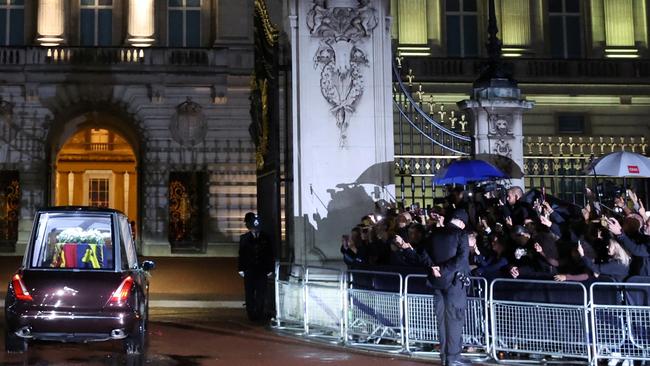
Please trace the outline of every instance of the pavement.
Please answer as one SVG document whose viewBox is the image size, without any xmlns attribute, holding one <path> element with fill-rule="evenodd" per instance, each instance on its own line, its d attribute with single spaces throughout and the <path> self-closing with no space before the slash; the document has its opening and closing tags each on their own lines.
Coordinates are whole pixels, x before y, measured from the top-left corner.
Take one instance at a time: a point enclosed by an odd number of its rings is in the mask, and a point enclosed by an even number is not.
<svg viewBox="0 0 650 366">
<path fill-rule="evenodd" d="M 255 366 L 259 365 L 272 366 L 315 365 L 394 366 L 417 366 L 427 364 L 440 364 L 435 360 L 416 360 L 398 355 L 382 355 L 313 342 L 308 342 L 277 333 L 267 327 L 252 324 L 247 321 L 243 309 L 173 309 L 152 309 L 149 337 L 149 349 L 143 357 L 128 357 L 124 355 L 119 342 L 102 342 L 86 344 L 41 342 L 34 342 L 26 354 L 12 354 L 0 353 L 0 365 L 7 366 L 29 365 L 46 366 L 108 366 L 127 365 L 140 366 L 145 365 L 178 366 L 245 365 Z"/>
</svg>

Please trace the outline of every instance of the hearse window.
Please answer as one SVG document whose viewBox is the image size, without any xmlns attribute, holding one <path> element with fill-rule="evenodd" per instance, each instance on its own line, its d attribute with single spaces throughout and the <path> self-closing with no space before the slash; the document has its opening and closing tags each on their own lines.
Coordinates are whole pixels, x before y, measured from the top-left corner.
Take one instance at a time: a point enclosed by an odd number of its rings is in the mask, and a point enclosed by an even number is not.
<svg viewBox="0 0 650 366">
<path fill-rule="evenodd" d="M 122 254 L 122 266 L 124 269 L 128 263 L 128 268 L 137 268 L 137 256 L 132 239 L 131 228 L 128 221 L 124 217 L 120 217 L 119 222 L 120 226 L 121 240 L 122 244 L 121 248 Z M 126 262 L 125 259 L 125 253 L 126 255 Z"/>
<path fill-rule="evenodd" d="M 112 220 L 110 215 L 93 214 L 89 215 L 77 215 L 62 213 L 44 213 L 39 216 L 37 232 L 32 252 L 31 267 L 36 268 L 86 269 L 91 270 L 114 269 L 113 237 L 112 232 Z"/>
</svg>

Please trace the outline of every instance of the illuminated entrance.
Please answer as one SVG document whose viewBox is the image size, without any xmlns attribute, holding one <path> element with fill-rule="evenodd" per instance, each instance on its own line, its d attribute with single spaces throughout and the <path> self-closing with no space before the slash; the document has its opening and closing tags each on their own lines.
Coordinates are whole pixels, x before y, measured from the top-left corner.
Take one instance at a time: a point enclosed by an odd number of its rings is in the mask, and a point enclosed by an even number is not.
<svg viewBox="0 0 650 366">
<path fill-rule="evenodd" d="M 116 132 L 109 129 L 97 128 L 83 128 L 72 135 L 63 145 L 56 156 L 53 181 L 55 182 L 53 200 L 55 205 L 78 205 L 114 208 L 121 211 L 127 215 L 130 221 L 137 221 L 137 180 L 137 160 L 133 148 L 126 139 Z"/>
</svg>

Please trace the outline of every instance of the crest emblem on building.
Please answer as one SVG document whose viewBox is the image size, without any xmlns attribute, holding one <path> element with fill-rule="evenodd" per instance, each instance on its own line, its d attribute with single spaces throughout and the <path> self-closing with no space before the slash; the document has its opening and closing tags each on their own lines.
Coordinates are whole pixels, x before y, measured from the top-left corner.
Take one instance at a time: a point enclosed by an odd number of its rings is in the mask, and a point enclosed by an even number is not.
<svg viewBox="0 0 650 366">
<path fill-rule="evenodd" d="M 204 141 L 207 130 L 207 125 L 206 118 L 202 111 L 202 107 L 188 98 L 187 100 L 176 107 L 176 112 L 171 119 L 170 128 L 173 139 L 183 146 L 194 146 Z"/>
</svg>

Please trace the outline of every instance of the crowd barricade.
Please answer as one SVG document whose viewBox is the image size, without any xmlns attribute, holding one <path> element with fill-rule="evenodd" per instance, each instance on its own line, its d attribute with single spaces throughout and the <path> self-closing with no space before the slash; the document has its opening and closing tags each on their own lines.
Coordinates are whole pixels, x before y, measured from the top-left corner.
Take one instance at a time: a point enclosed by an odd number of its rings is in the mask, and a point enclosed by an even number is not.
<svg viewBox="0 0 650 366">
<path fill-rule="evenodd" d="M 600 361 L 629 360 L 650 361 L 650 277 L 633 277 L 625 283 L 608 282 L 602 275 L 596 282 L 587 287 L 584 283 L 515 279 L 496 279 L 489 285 L 484 278 L 473 278 L 467 290 L 468 302 L 463 334 L 463 343 L 469 357 L 489 355 L 497 362 L 544 362 L 596 364 Z M 436 355 L 439 342 L 437 320 L 434 313 L 436 299 L 426 284 L 426 275 L 394 272 L 388 266 L 379 271 L 352 269 L 347 271 L 278 263 L 276 267 L 276 328 L 291 331 L 295 333 L 344 343 L 349 346 L 367 348 L 379 351 L 400 352 L 416 355 Z"/>
<path fill-rule="evenodd" d="M 593 331 L 593 363 L 597 364 L 599 360 L 642 360 L 646 361 L 650 359 L 650 277 L 635 276 L 631 278 L 625 283 L 595 283 L 590 286 L 591 310 L 591 327 Z"/>
<path fill-rule="evenodd" d="M 589 337 L 587 290 L 583 284 L 576 282 L 563 282 L 532 280 L 497 279 L 492 282 L 490 288 L 490 313 L 492 344 L 492 355 L 495 360 L 502 361 L 520 360 L 526 357 L 530 360 L 545 361 L 559 360 L 563 363 L 575 361 L 591 362 L 591 357 Z"/>
<path fill-rule="evenodd" d="M 304 321 L 305 307 L 303 282 L 305 275 L 304 267 L 289 263 L 276 263 L 275 278 L 275 302 L 276 306 L 275 327 L 278 329 L 292 330 L 301 332 L 304 328 Z"/>
<path fill-rule="evenodd" d="M 404 344 L 404 316 L 402 303 L 403 297 L 403 277 L 400 273 L 357 270 L 348 270 L 347 275 L 347 305 L 348 313 L 346 318 L 345 341 L 348 345 L 362 346 L 368 348 L 378 348 L 401 352 Z"/>
<path fill-rule="evenodd" d="M 344 272 L 340 270 L 328 268 L 308 266 L 305 271 L 304 292 L 305 305 L 304 320 L 304 330 L 307 335 L 313 336 L 324 337 L 338 342 L 343 340 L 344 334 L 344 315 L 345 303 Z"/>
<path fill-rule="evenodd" d="M 438 353 L 433 345 L 439 345 L 438 322 L 434 311 L 437 299 L 426 284 L 427 275 L 412 274 L 407 276 L 405 280 L 404 300 L 405 304 L 405 342 L 406 350 L 412 354 L 425 354 Z M 490 343 L 488 334 L 488 288 L 487 281 L 483 278 L 473 278 L 470 285 L 467 289 L 467 306 L 463 334 L 463 345 L 471 356 L 488 355 Z"/>
</svg>

